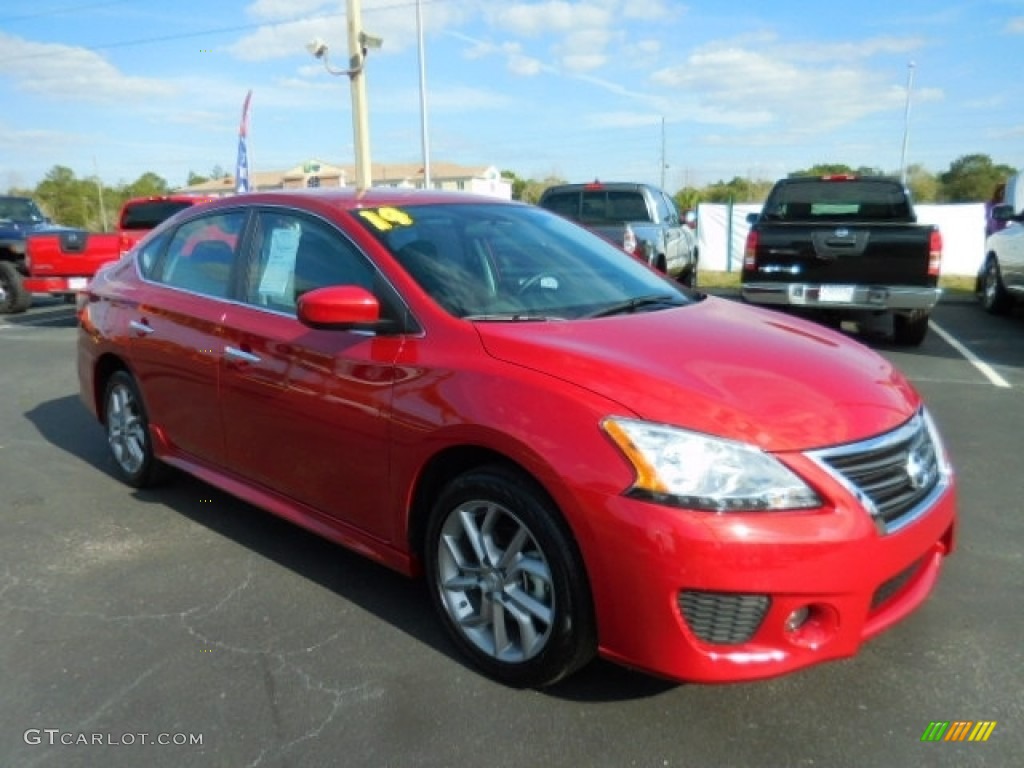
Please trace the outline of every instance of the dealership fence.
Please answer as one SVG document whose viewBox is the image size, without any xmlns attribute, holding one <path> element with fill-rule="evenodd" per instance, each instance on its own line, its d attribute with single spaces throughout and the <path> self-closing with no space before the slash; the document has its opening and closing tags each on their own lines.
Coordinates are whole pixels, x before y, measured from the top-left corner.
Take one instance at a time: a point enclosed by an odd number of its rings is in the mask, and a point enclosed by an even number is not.
<svg viewBox="0 0 1024 768">
<path fill-rule="evenodd" d="M 943 274 L 970 276 L 977 274 L 984 254 L 985 236 L 985 206 L 981 203 L 940 205 L 920 204 L 915 207 L 921 224 L 933 224 L 939 226 L 943 239 Z M 698 209 L 698 230 L 701 269 L 713 271 L 737 271 L 741 268 L 745 241 L 749 229 L 746 214 L 760 212 L 761 204 L 701 204 Z"/>
</svg>

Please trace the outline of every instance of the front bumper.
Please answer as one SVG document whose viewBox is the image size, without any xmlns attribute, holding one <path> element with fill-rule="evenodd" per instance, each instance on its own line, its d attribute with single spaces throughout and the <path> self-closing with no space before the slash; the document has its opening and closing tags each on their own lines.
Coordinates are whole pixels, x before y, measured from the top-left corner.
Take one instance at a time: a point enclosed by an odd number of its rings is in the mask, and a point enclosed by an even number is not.
<svg viewBox="0 0 1024 768">
<path fill-rule="evenodd" d="M 875 311 L 898 310 L 912 311 L 931 310 L 938 302 L 943 291 L 939 288 L 916 286 L 850 285 L 833 285 L 814 283 L 745 282 L 742 287 L 742 295 L 745 300 L 753 304 L 803 307 L 826 310 L 852 310 Z"/>
<path fill-rule="evenodd" d="M 894 532 L 884 534 L 853 496 L 838 490 L 832 507 L 806 512 L 713 515 L 663 507 L 619 496 L 590 500 L 603 506 L 600 540 L 609 544 L 589 566 L 598 620 L 600 653 L 607 659 L 674 680 L 713 683 L 742 681 L 776 676 L 815 664 L 854 655 L 865 641 L 894 625 L 923 603 L 936 583 L 943 559 L 955 549 L 955 488 L 951 475 L 924 513 Z"/>
</svg>

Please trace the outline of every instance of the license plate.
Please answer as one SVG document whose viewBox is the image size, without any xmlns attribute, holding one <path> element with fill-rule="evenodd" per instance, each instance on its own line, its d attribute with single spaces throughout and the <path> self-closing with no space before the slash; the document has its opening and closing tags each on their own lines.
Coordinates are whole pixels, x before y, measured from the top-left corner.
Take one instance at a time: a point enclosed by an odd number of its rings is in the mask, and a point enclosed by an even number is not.
<svg viewBox="0 0 1024 768">
<path fill-rule="evenodd" d="M 88 278 L 80 277 L 69 278 L 68 282 L 68 286 L 70 290 L 78 291 L 85 290 L 88 283 Z"/>
<path fill-rule="evenodd" d="M 852 302 L 854 298 L 855 286 L 849 285 L 821 285 L 819 292 L 819 302 L 826 303 L 848 303 Z"/>
</svg>

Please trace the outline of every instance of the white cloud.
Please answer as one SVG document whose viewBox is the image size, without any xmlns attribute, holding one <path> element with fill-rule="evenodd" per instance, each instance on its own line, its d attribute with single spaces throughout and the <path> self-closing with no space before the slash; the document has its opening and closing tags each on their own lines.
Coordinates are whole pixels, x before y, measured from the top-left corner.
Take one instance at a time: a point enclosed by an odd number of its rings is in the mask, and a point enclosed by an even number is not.
<svg viewBox="0 0 1024 768">
<path fill-rule="evenodd" d="M 698 49 L 681 64 L 654 72 L 652 80 L 657 84 L 680 90 L 698 101 L 702 120 L 735 124 L 777 124 L 779 131 L 814 132 L 832 129 L 875 113 L 902 108 L 907 93 L 894 72 L 882 74 L 851 61 L 845 52 L 846 45 L 835 48 L 835 56 L 825 57 L 825 47 L 808 57 L 803 45 L 761 47 L 753 50 L 739 45 L 719 44 Z M 932 88 L 915 90 L 915 101 L 934 101 L 943 98 L 940 90 Z M 872 41 L 867 41 L 866 48 L 873 48 Z"/>
<path fill-rule="evenodd" d="M 610 27 L 614 17 L 611 9 L 605 4 L 586 2 L 569 3 L 564 0 L 550 0 L 546 2 L 527 4 L 523 3 L 509 4 L 502 4 L 501 8 L 491 14 L 492 24 L 508 32 L 530 37 L 594 27 Z"/>
<path fill-rule="evenodd" d="M 1012 34 L 1024 34 L 1024 16 L 1018 16 L 1010 19 L 1007 24 L 1007 31 Z"/>
<path fill-rule="evenodd" d="M 326 7 L 336 11 L 339 4 L 336 0 L 257 0 L 246 8 L 246 14 L 251 17 L 263 20 L 275 21 L 285 19 L 295 19 L 304 15 L 320 11 Z"/>
<path fill-rule="evenodd" d="M 166 81 L 124 74 L 99 54 L 82 48 L 59 44 L 32 42 L 0 32 L 0 50 L 4 51 L 0 66 L 0 74 L 11 78 L 17 89 L 52 99 L 92 103 L 121 103 L 144 99 L 165 98 L 174 95 L 175 88 Z"/>
<path fill-rule="evenodd" d="M 688 7 L 676 4 L 670 6 L 662 0 L 645 0 L 641 2 L 635 2 L 627 0 L 622 5 L 620 12 L 625 18 L 647 21 L 656 21 L 674 18 L 680 18 L 688 12 Z"/>
</svg>

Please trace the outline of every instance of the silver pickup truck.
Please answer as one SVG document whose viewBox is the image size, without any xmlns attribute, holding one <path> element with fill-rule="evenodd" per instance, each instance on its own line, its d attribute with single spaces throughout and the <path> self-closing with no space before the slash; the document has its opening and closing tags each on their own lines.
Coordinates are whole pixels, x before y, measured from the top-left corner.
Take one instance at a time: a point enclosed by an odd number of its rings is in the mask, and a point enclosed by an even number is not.
<svg viewBox="0 0 1024 768">
<path fill-rule="evenodd" d="M 539 202 L 540 206 L 580 224 L 614 242 L 630 253 L 662 272 L 691 287 L 697 286 L 698 252 L 696 235 L 687 222 L 683 221 L 671 197 L 657 187 L 641 183 L 596 181 L 591 183 L 558 185 L 546 189 Z"/>
</svg>

